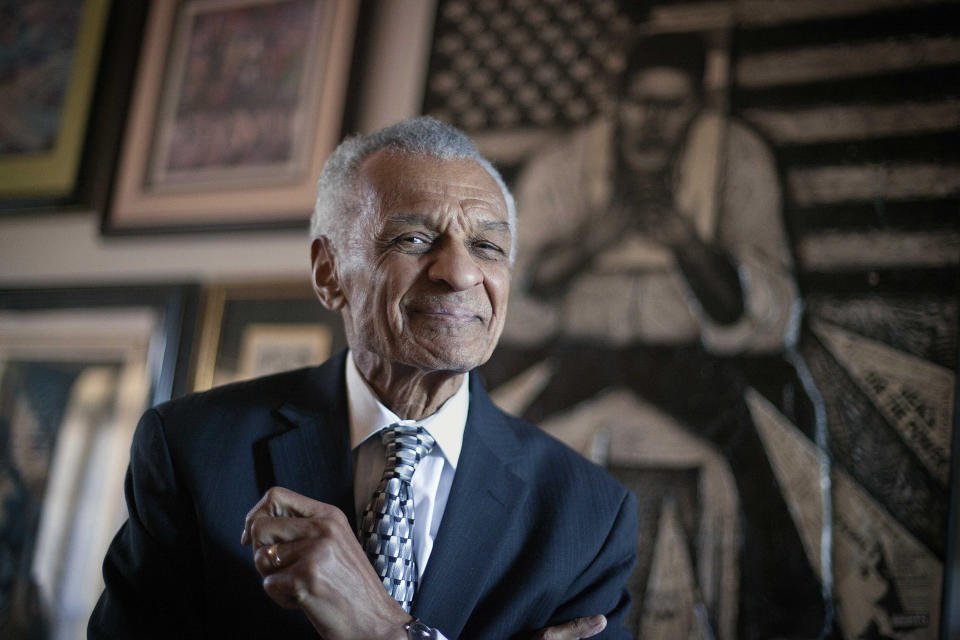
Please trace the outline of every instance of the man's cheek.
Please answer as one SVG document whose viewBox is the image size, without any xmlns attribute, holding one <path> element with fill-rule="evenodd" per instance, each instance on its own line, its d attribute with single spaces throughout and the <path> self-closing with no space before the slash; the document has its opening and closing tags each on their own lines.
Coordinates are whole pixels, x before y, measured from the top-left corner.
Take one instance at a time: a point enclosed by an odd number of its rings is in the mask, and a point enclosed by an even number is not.
<svg viewBox="0 0 960 640">
<path fill-rule="evenodd" d="M 375 308 L 374 312 L 380 323 L 393 328 L 400 328 L 404 325 L 403 316 L 403 310 L 400 301 L 383 291 L 374 299 Z"/>
</svg>

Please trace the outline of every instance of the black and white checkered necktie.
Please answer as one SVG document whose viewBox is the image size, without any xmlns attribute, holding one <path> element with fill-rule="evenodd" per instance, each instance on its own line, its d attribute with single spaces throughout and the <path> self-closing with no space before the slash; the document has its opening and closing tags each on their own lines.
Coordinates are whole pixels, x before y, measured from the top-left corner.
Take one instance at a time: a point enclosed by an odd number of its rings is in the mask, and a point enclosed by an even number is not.
<svg viewBox="0 0 960 640">
<path fill-rule="evenodd" d="M 413 549 L 414 505 L 410 483 L 417 464 L 435 445 L 435 439 L 422 427 L 394 424 L 380 431 L 386 454 L 386 465 L 380 483 L 363 513 L 360 526 L 360 541 L 388 593 L 409 613 L 415 591 L 418 575 Z"/>
</svg>

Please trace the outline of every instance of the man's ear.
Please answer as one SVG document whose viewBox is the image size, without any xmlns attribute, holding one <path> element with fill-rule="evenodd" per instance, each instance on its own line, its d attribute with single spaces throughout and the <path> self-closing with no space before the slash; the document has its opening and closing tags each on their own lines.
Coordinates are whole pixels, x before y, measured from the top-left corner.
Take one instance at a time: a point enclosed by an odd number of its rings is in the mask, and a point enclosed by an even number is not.
<svg viewBox="0 0 960 640">
<path fill-rule="evenodd" d="M 337 311 L 344 307 L 346 300 L 340 285 L 335 263 L 335 256 L 327 236 L 320 236 L 311 242 L 312 287 L 321 302 L 328 310 Z"/>
</svg>

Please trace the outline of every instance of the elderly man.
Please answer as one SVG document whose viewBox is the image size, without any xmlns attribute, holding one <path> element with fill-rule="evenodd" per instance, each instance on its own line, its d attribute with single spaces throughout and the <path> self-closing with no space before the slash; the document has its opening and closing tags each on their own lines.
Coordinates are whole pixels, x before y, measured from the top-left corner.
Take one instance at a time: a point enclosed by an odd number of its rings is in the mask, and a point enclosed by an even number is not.
<svg viewBox="0 0 960 640">
<path fill-rule="evenodd" d="M 318 367 L 235 384 L 161 405 L 145 414 L 135 436 L 126 486 L 129 516 L 103 563 L 106 589 L 90 621 L 89 637 L 322 637 L 326 640 L 396 638 L 537 638 L 630 637 L 621 626 L 630 601 L 624 586 L 636 558 L 636 501 L 603 471 L 535 428 L 494 408 L 473 370 L 489 358 L 504 325 L 514 247 L 514 205 L 501 177 L 461 132 L 423 117 L 339 145 L 320 177 L 311 248 L 314 289 L 324 306 L 342 312 L 349 350 Z"/>
</svg>

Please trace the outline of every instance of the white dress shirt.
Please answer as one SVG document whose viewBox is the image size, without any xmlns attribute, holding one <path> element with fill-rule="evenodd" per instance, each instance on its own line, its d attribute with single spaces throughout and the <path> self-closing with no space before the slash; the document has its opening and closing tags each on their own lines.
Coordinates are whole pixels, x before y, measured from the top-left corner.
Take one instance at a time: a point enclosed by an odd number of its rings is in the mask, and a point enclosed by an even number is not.
<svg viewBox="0 0 960 640">
<path fill-rule="evenodd" d="M 355 514 L 358 523 L 367 504 L 379 484 L 385 464 L 385 452 L 379 436 L 373 437 L 383 428 L 395 423 L 410 425 L 417 424 L 425 428 L 437 442 L 427 456 L 419 462 L 411 481 L 415 512 L 413 543 L 419 578 L 423 576 L 449 495 L 461 449 L 469 402 L 469 395 L 466 374 L 459 389 L 434 414 L 421 421 L 403 420 L 383 405 L 358 371 L 351 352 L 347 352 L 346 381 L 350 428 L 351 448 L 353 453 Z"/>
</svg>

